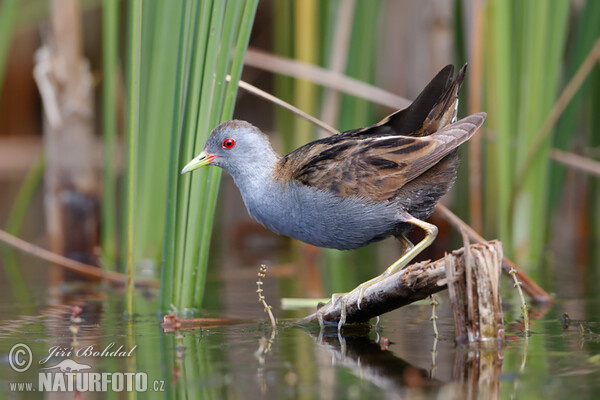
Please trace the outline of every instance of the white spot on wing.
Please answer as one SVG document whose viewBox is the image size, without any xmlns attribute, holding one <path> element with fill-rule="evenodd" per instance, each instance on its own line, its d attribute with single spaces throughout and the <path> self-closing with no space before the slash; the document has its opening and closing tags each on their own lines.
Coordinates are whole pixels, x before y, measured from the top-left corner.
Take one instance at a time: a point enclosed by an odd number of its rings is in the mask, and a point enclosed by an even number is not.
<svg viewBox="0 0 600 400">
<path fill-rule="evenodd" d="M 453 115 L 451 122 L 451 123 L 455 123 L 457 120 L 457 115 L 459 103 L 459 99 L 457 97 L 456 100 L 455 107 Z"/>
</svg>

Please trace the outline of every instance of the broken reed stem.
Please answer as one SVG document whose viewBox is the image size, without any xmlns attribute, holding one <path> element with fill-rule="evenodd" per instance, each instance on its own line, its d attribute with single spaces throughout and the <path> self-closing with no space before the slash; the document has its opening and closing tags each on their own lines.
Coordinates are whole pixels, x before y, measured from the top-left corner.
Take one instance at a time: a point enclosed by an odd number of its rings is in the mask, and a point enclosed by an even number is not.
<svg viewBox="0 0 600 400">
<path fill-rule="evenodd" d="M 263 294 L 263 288 L 262 290 L 263 283 L 263 279 L 266 277 L 267 267 L 265 264 L 261 264 L 258 274 L 257 289 L 256 293 L 258 294 L 258 301 L 262 303 L 265 312 L 267 312 L 273 329 L 274 331 L 276 328 L 276 320 L 272 312 L 272 306 L 268 305 Z"/>
<path fill-rule="evenodd" d="M 524 326 L 524 332 L 527 337 L 530 334 L 529 323 L 528 307 L 526 303 L 524 295 L 521 287 L 522 285 L 517 276 L 517 272 L 513 267 L 509 273 L 512 277 L 514 281 L 514 287 L 516 287 L 520 297 L 521 305 L 521 309 L 523 318 Z"/>
<path fill-rule="evenodd" d="M 497 241 L 484 243 L 476 245 L 469 245 L 465 234 L 463 233 L 465 244 L 462 254 L 457 251 L 447 254 L 445 258 L 446 270 L 450 301 L 454 318 L 455 333 L 457 342 L 464 342 L 471 343 L 497 340 L 502 342 L 504 338 L 504 323 L 501 305 L 500 284 L 502 257 L 502 243 Z"/>
<path fill-rule="evenodd" d="M 578 154 L 557 149 L 553 149 L 550 155 L 553 160 L 567 167 L 576 169 L 585 173 L 590 174 L 597 176 L 600 176 L 600 162 L 588 157 Z"/>
<path fill-rule="evenodd" d="M 287 76 L 306 80 L 330 89 L 335 90 L 361 98 L 394 109 L 401 109 L 409 106 L 412 101 L 370 84 L 348 76 L 343 74 L 337 73 L 328 69 L 304 62 L 275 55 L 254 49 L 250 47 L 247 51 L 244 62 L 245 65 Z"/>
</svg>

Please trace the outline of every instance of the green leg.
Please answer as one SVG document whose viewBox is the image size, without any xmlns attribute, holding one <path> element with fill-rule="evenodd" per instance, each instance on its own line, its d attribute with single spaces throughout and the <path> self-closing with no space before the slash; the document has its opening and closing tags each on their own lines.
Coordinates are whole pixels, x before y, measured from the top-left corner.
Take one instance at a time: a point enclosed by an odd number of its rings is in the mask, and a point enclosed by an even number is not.
<svg viewBox="0 0 600 400">
<path fill-rule="evenodd" d="M 364 296 L 364 293 L 367 288 L 396 273 L 409 264 L 409 262 L 430 245 L 435 239 L 439 229 L 434 225 L 415 218 L 412 218 L 404 222 L 412 224 L 424 230 L 426 235 L 417 245 L 413 245 L 403 234 L 397 237 L 403 247 L 403 256 L 395 262 L 380 275 L 368 281 L 361 284 L 348 293 L 333 293 L 331 302 L 333 306 L 340 305 L 340 320 L 338 326 L 338 331 L 345 324 L 346 316 L 346 300 L 350 294 L 354 294 L 357 290 L 359 293 L 358 307 L 360 308 L 360 302 Z M 323 326 L 323 319 L 322 314 L 318 310 L 317 315 L 321 326 Z"/>
<path fill-rule="evenodd" d="M 403 234 L 398 235 L 400 236 L 396 236 L 396 239 L 401 243 L 402 247 L 402 254 L 404 254 L 414 248 L 414 244 Z"/>
<path fill-rule="evenodd" d="M 412 224 L 424 230 L 426 234 L 424 238 L 414 246 L 404 235 L 397 237 L 402 244 L 404 253 L 400 259 L 399 259 L 389 267 L 380 275 L 368 281 L 363 283 L 353 290 L 354 291 L 359 290 L 359 296 L 358 305 L 360 309 L 360 302 L 364 296 L 364 292 L 367 288 L 396 273 L 406 266 L 420 253 L 429 246 L 435 239 L 439 229 L 434 225 L 415 218 L 410 218 L 407 222 Z"/>
<path fill-rule="evenodd" d="M 406 221 L 424 230 L 426 234 L 424 238 L 416 245 L 411 248 L 399 259 L 384 271 L 383 275 L 388 276 L 402 269 L 419 254 L 428 247 L 429 247 L 436 237 L 438 233 L 438 228 L 434 225 L 412 217 L 410 220 Z"/>
</svg>

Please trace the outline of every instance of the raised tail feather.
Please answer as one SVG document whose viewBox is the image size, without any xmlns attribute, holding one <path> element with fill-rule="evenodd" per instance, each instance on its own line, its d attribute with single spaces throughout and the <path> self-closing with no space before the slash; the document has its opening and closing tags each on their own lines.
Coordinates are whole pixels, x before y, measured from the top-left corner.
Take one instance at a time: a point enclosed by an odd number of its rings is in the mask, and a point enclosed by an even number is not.
<svg viewBox="0 0 600 400">
<path fill-rule="evenodd" d="M 456 78 L 452 79 L 454 69 L 453 65 L 447 65 L 433 78 L 409 107 L 391 114 L 379 122 L 378 126 L 389 126 L 396 134 L 414 136 L 427 136 L 441 129 L 445 126 L 456 121 L 456 117 L 458 105 L 458 94 L 463 82 L 467 66 L 466 63 L 459 72 Z"/>
</svg>

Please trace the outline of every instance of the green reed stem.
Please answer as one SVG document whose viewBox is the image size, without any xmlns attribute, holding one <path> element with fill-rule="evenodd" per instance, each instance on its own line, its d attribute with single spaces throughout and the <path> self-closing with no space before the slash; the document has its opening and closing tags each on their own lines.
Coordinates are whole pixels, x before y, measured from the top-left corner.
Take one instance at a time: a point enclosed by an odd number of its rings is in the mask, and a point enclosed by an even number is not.
<svg viewBox="0 0 600 400">
<path fill-rule="evenodd" d="M 10 47 L 13 36 L 12 34 L 19 4 L 18 0 L 4 0 L 0 5 L 0 94 L 2 91 L 4 77 L 4 73 L 8 59 Z"/>
<path fill-rule="evenodd" d="M 131 42 L 129 84 L 129 117 L 128 140 L 128 167 L 127 172 L 128 176 L 127 191 L 127 302 L 126 308 L 129 318 L 133 318 L 134 272 L 134 261 L 133 257 L 134 247 L 134 217 L 135 213 L 134 209 L 135 199 L 136 185 L 138 181 L 136 164 L 137 160 L 139 125 L 140 81 L 141 34 L 142 10 L 142 0 L 131 0 L 131 7 L 130 34 Z"/>
<path fill-rule="evenodd" d="M 176 112 L 173 121 L 165 229 L 164 248 L 161 277 L 161 310 L 165 311 L 172 305 L 178 310 L 185 312 L 197 308 L 201 305 L 207 265 L 210 240 L 220 174 L 217 168 L 205 168 L 188 175 L 180 176 L 179 171 L 188 161 L 201 151 L 210 132 L 219 122 L 231 118 L 237 85 L 257 4 L 256 0 L 242 2 L 222 2 L 204 1 L 193 5 L 187 4 L 182 27 L 178 60 L 187 60 L 178 65 Z M 234 78 L 228 84 L 226 75 L 230 75 Z"/>
<path fill-rule="evenodd" d="M 103 7 L 103 103 L 102 113 L 103 123 L 104 155 L 101 242 L 103 267 L 109 270 L 115 270 L 116 265 L 117 237 L 117 226 L 116 161 L 115 157 L 116 151 L 116 140 L 117 132 L 116 111 L 117 97 L 116 99 L 118 44 L 118 27 L 119 23 L 118 0 L 104 0 Z"/>
</svg>

